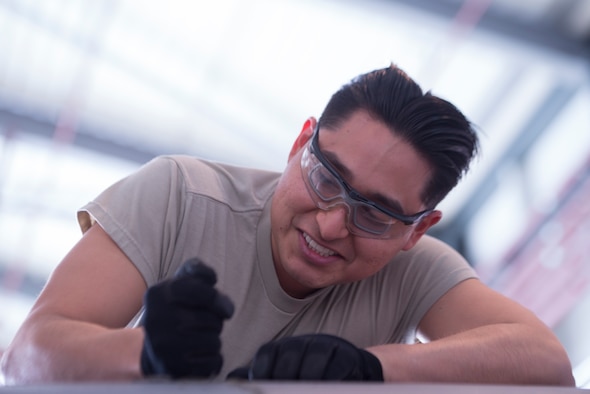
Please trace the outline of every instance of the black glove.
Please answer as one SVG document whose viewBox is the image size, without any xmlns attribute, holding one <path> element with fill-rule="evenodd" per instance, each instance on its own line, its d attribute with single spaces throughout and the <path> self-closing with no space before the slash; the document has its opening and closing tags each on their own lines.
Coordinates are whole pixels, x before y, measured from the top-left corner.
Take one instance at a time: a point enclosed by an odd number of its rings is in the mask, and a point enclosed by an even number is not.
<svg viewBox="0 0 590 394">
<path fill-rule="evenodd" d="M 264 344 L 257 352 L 248 370 L 248 379 L 253 380 L 290 380 L 373 381 L 383 381 L 382 365 L 377 357 L 365 350 L 358 348 L 346 340 L 335 336 L 324 334 L 311 334 L 301 336 L 284 338 Z M 244 369 L 240 368 L 230 373 L 230 377 L 238 378 L 244 375 Z"/>
<path fill-rule="evenodd" d="M 219 373 L 222 363 L 220 334 L 224 320 L 231 317 L 234 308 L 232 302 L 224 295 L 218 292 L 214 287 L 217 280 L 215 271 L 195 258 L 186 261 L 173 278 L 150 287 L 144 296 L 145 310 L 143 323 L 145 336 L 141 357 L 141 369 L 144 376 L 157 375 L 166 375 L 172 378 L 192 377 L 205 378 Z"/>
</svg>

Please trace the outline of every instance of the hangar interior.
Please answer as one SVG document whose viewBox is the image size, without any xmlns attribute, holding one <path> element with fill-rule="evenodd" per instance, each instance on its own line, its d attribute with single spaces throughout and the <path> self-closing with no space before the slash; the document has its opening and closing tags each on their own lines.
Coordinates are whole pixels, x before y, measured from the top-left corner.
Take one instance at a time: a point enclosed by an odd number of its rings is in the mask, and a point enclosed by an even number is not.
<svg viewBox="0 0 590 394">
<path fill-rule="evenodd" d="M 532 309 L 555 331 L 568 350 L 579 387 L 589 384 L 590 373 L 590 203 L 590 0 L 218 0 L 214 2 L 135 0 L 68 1 L 0 0 L 0 271 L 0 349 L 6 347 L 51 272 L 81 235 L 75 211 L 105 188 L 159 154 L 182 153 L 222 162 L 281 171 L 292 143 L 306 117 L 319 115 L 332 92 L 356 75 L 396 62 L 424 88 L 456 104 L 481 131 L 482 154 L 468 175 L 440 206 L 445 216 L 431 233 L 456 247 L 473 265 L 486 283 Z"/>
</svg>

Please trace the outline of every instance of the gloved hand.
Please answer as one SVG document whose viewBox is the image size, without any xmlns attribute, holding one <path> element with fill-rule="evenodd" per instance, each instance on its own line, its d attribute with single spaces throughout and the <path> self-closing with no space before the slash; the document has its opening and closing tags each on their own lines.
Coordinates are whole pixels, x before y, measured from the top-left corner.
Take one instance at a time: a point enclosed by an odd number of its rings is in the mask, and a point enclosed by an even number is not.
<svg viewBox="0 0 590 394">
<path fill-rule="evenodd" d="M 174 378 L 190 377 L 205 378 L 219 373 L 222 363 L 220 334 L 224 320 L 232 316 L 234 308 L 231 300 L 213 288 L 217 280 L 215 272 L 209 267 L 194 257 L 184 263 L 176 274 L 174 278 L 164 281 L 149 288 L 144 296 L 145 309 L 143 324 L 145 336 L 141 357 L 141 369 L 144 376 L 157 375 L 164 375 Z"/>
<path fill-rule="evenodd" d="M 311 334 L 300 336 L 283 338 L 263 345 L 257 352 L 248 370 L 248 379 L 253 380 L 290 380 L 373 381 L 384 381 L 381 363 L 376 356 L 366 350 L 358 348 L 351 343 L 341 338 L 325 334 Z M 243 373 L 243 368 L 231 373 L 230 377 L 240 377 Z"/>
</svg>

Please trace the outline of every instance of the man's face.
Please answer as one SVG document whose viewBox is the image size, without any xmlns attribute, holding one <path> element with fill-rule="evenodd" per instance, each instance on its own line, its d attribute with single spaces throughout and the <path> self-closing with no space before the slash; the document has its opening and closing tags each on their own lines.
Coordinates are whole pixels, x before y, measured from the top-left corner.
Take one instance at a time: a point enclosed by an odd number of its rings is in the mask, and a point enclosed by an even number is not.
<svg viewBox="0 0 590 394">
<path fill-rule="evenodd" d="M 388 239 L 366 238 L 351 234 L 347 225 L 349 209 L 341 203 L 325 211 L 317 207 L 304 181 L 305 172 L 301 167 L 301 156 L 312 134 L 316 121 L 310 118 L 299 137 L 273 198 L 271 214 L 271 237 L 273 257 L 279 281 L 286 292 L 295 297 L 302 297 L 320 288 L 335 284 L 356 281 L 374 274 L 390 261 L 399 251 L 411 248 L 428 228 L 440 219 L 440 213 L 436 211 L 425 218 L 417 225 L 409 226 L 403 235 Z M 380 122 L 373 119 L 363 110 L 353 115 L 336 130 L 320 129 L 319 148 L 331 165 L 348 184 L 364 196 L 393 211 L 399 212 L 400 206 L 404 214 L 412 214 L 425 209 L 420 200 L 420 195 L 430 175 L 430 168 L 411 146 L 399 138 Z"/>
</svg>

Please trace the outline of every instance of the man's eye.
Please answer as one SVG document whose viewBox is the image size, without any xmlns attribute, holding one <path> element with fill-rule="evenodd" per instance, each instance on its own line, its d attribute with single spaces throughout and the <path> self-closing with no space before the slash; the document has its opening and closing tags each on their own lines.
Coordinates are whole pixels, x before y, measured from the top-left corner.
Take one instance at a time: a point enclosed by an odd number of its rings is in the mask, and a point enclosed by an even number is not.
<svg viewBox="0 0 590 394">
<path fill-rule="evenodd" d="M 316 179 L 317 183 L 319 189 L 326 193 L 333 194 L 339 194 L 341 189 L 340 185 L 334 177 L 327 170 L 321 171 L 317 171 Z"/>
<path fill-rule="evenodd" d="M 390 224 L 394 219 L 388 215 L 372 207 L 363 205 L 357 208 L 359 214 L 361 214 L 364 219 L 368 221 L 386 224 Z"/>
</svg>

